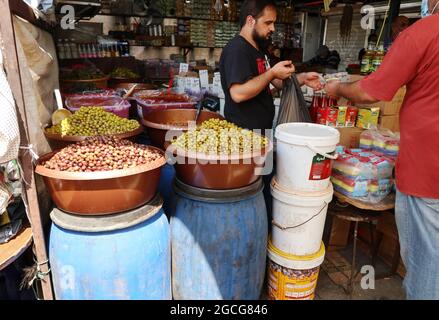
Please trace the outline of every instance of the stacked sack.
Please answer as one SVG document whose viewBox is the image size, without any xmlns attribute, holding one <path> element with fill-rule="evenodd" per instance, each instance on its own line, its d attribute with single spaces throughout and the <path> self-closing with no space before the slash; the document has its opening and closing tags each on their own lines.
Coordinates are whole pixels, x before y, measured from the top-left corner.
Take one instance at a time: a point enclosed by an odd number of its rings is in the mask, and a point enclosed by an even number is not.
<svg viewBox="0 0 439 320">
<path fill-rule="evenodd" d="M 371 203 L 376 203 L 382 200 L 392 191 L 394 182 L 393 179 L 394 159 L 379 152 L 360 149 L 345 149 L 338 150 L 339 154 L 338 159 L 334 162 L 331 179 L 335 190 L 351 198 Z"/>
</svg>

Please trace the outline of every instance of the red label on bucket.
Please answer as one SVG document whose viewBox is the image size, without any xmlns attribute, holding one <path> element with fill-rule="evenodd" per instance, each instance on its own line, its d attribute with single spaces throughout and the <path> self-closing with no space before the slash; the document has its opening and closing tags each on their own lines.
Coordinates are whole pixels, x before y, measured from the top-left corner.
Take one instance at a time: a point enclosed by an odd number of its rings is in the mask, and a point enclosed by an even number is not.
<svg viewBox="0 0 439 320">
<path fill-rule="evenodd" d="M 319 154 L 317 154 L 313 159 L 310 173 L 309 180 L 323 180 L 329 178 L 331 175 L 332 167 L 332 163 L 331 159 L 329 159 Z"/>
</svg>

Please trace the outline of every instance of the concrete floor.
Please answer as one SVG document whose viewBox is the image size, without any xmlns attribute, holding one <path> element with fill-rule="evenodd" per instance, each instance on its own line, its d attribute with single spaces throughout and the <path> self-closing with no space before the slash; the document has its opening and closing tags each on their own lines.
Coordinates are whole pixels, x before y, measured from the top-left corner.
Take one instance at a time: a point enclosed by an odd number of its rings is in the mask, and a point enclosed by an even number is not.
<svg viewBox="0 0 439 320">
<path fill-rule="evenodd" d="M 359 282 L 355 283 L 352 297 L 347 294 L 344 289 L 335 283 L 321 267 L 316 292 L 315 300 L 399 300 L 405 299 L 405 294 L 402 285 L 403 280 L 399 275 L 395 275 L 386 278 L 375 280 L 375 289 L 362 289 Z M 360 248 L 357 252 L 357 268 L 359 269 L 364 265 L 371 265 L 370 258 Z M 385 265 L 378 257 L 375 268 L 375 272 L 378 277 L 389 272 L 389 267 Z M 345 249 L 337 251 L 350 263 L 352 255 L 352 247 L 349 246 Z"/>
</svg>

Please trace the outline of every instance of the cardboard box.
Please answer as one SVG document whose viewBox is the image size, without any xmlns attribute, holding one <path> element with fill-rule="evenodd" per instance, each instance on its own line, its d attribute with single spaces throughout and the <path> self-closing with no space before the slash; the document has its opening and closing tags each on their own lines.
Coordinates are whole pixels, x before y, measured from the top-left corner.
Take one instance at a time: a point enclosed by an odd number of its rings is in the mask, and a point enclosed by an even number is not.
<svg viewBox="0 0 439 320">
<path fill-rule="evenodd" d="M 404 100 L 406 89 L 405 87 L 401 87 L 397 92 L 393 98 L 392 101 L 388 102 L 382 101 L 372 104 L 356 104 L 356 106 L 361 107 L 376 108 L 380 108 L 380 111 L 381 115 L 395 115 L 399 114 L 400 109 Z"/>
<path fill-rule="evenodd" d="M 373 108 L 360 108 L 358 112 L 357 127 L 361 128 L 368 129 L 375 127 L 378 127 L 378 122 L 380 113 L 380 109 L 376 107 L 371 107 Z"/>
<path fill-rule="evenodd" d="M 386 116 L 381 116 L 379 119 L 379 128 L 392 130 L 390 131 L 394 132 L 398 132 L 400 131 L 399 124 L 399 115 L 384 115 Z"/>
<path fill-rule="evenodd" d="M 347 127 L 343 128 L 337 128 L 337 129 L 340 133 L 340 140 L 339 144 L 344 146 L 348 148 L 357 148 L 359 147 L 360 135 L 365 130 L 361 128 L 351 127 Z"/>
</svg>

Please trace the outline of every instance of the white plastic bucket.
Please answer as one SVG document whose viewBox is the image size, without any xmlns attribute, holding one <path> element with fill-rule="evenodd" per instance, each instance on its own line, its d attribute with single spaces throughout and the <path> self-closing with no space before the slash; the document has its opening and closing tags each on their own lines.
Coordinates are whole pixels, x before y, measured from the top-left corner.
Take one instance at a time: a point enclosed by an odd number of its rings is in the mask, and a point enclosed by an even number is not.
<svg viewBox="0 0 439 320">
<path fill-rule="evenodd" d="M 268 281 L 268 298 L 272 300 L 310 300 L 314 299 L 320 267 L 324 260 L 325 252 L 325 248 L 322 242 L 317 252 L 311 255 L 305 256 L 298 256 L 290 255 L 276 248 L 269 240 L 267 253 L 269 260 L 267 271 Z"/>
<path fill-rule="evenodd" d="M 322 240 L 328 205 L 332 201 L 333 193 L 333 188 L 331 182 L 326 190 L 318 192 L 308 193 L 293 192 L 286 190 L 276 182 L 276 176 L 271 181 L 271 193 L 273 197 L 273 206 L 272 237 L 273 245 L 286 253 L 300 256 L 312 254 L 318 251 Z"/>
<path fill-rule="evenodd" d="M 336 158 L 334 151 L 340 139 L 340 135 L 337 129 L 326 126 L 308 123 L 285 123 L 276 127 L 275 134 L 277 141 L 277 174 L 281 185 L 291 190 L 308 192 L 309 191 L 322 191 L 327 189 L 330 182 L 331 169 L 332 165 L 331 161 Z"/>
</svg>

